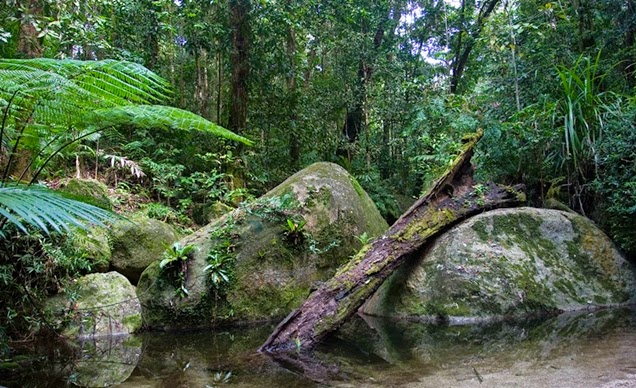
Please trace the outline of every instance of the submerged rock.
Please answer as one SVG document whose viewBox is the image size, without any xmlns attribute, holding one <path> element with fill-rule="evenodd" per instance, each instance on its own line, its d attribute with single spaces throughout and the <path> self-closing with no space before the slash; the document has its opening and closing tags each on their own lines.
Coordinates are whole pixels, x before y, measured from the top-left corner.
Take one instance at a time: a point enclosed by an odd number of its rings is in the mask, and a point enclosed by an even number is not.
<svg viewBox="0 0 636 388">
<path fill-rule="evenodd" d="M 47 310 L 54 315 L 60 317 L 56 323 L 63 326 L 65 337 L 92 338 L 133 333 L 139 330 L 142 325 L 140 304 L 135 292 L 135 287 L 122 275 L 116 272 L 90 274 L 79 278 L 69 292 L 57 295 L 49 300 L 47 304 Z"/>
<path fill-rule="evenodd" d="M 130 221 L 124 220 L 113 225 L 110 235 L 112 248 L 112 258 L 111 265 L 113 269 L 127 277 L 133 285 L 137 283 L 141 274 L 149 264 L 161 257 L 166 248 L 178 240 L 178 234 L 172 226 L 164 222 L 143 216 L 133 217 Z"/>
<path fill-rule="evenodd" d="M 318 282 L 329 279 L 340 265 L 346 262 L 361 244 L 357 238 L 365 233 L 371 237 L 380 235 L 388 227 L 372 201 L 355 180 L 340 166 L 330 163 L 316 163 L 297 173 L 258 200 L 245 204 L 180 241 L 181 248 L 190 245 L 195 247 L 185 264 L 178 260 L 160 269 L 159 261 L 151 264 L 141 276 L 137 289 L 143 308 L 144 325 L 163 329 L 201 327 L 236 321 L 244 322 L 266 320 L 282 317 L 300 304 Z"/>
<path fill-rule="evenodd" d="M 366 314 L 383 316 L 416 317 L 420 319 L 462 322 L 486 320 L 499 317 L 558 311 L 568 311 L 635 302 L 636 298 L 636 276 L 633 268 L 614 247 L 611 241 L 589 220 L 581 216 L 556 210 L 524 208 L 489 211 L 460 224 L 434 242 L 426 252 L 394 273 L 361 309 Z"/>
</svg>

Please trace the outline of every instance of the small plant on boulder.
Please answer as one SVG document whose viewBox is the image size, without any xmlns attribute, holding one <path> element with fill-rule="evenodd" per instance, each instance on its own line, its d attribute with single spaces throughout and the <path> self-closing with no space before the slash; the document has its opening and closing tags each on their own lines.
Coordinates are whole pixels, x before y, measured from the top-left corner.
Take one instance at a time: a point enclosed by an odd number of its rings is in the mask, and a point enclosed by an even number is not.
<svg viewBox="0 0 636 388">
<path fill-rule="evenodd" d="M 287 217 L 285 225 L 284 224 L 285 229 L 284 233 L 288 241 L 294 245 L 298 245 L 302 243 L 305 239 L 304 227 L 306 224 L 306 220 L 299 221 L 297 222 Z"/>
<path fill-rule="evenodd" d="M 166 246 L 166 250 L 164 253 L 163 258 L 159 265 L 162 270 L 174 268 L 177 272 L 177 279 L 179 283 L 178 287 L 176 289 L 176 293 L 181 299 L 188 295 L 188 291 L 185 286 L 187 271 L 187 262 L 190 252 L 194 249 L 194 245 L 189 245 L 181 246 L 180 242 L 176 242 L 171 246 Z"/>
</svg>

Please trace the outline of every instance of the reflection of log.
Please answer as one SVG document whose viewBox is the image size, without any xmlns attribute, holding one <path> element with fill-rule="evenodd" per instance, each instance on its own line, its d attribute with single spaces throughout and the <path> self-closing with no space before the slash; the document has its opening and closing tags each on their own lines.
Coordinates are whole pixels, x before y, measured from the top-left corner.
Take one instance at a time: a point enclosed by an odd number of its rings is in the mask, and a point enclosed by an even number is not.
<svg viewBox="0 0 636 388">
<path fill-rule="evenodd" d="M 515 206 L 525 200 L 525 195 L 515 188 L 499 186 L 494 184 L 473 186 L 471 159 L 476 144 L 482 134 L 481 130 L 473 136 L 466 138 L 463 150 L 445 175 L 440 178 L 428 194 L 419 199 L 409 210 L 398 219 L 384 235 L 363 248 L 349 263 L 319 289 L 310 295 L 303 305 L 282 321 L 267 340 L 261 347 L 259 351 L 282 352 L 296 350 L 309 351 L 329 333 L 336 329 L 359 308 L 366 299 L 373 294 L 384 280 L 413 252 L 417 250 L 425 243 L 458 222 L 488 209 Z"/>
<path fill-rule="evenodd" d="M 320 384 L 330 385 L 328 383 L 340 380 L 347 380 L 347 376 L 335 365 L 330 365 L 319 360 L 312 355 L 305 352 L 280 352 L 273 354 L 269 354 L 272 360 L 281 367 L 293 373 L 297 374 Z"/>
</svg>

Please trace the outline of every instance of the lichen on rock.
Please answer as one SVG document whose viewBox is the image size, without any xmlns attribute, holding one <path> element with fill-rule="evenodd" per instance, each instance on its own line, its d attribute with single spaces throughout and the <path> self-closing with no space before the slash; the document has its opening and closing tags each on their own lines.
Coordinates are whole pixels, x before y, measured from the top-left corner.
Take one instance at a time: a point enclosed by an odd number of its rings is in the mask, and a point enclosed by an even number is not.
<svg viewBox="0 0 636 388">
<path fill-rule="evenodd" d="M 548 312 L 569 311 L 630 303 L 636 300 L 636 276 L 632 267 L 614 247 L 611 241 L 590 221 L 579 215 L 556 210 L 525 208 L 490 211 L 474 217 L 460 224 L 442 236 L 421 255 L 394 273 L 365 305 L 361 311 L 372 315 L 408 317 L 420 319 L 465 322 Z"/>
</svg>

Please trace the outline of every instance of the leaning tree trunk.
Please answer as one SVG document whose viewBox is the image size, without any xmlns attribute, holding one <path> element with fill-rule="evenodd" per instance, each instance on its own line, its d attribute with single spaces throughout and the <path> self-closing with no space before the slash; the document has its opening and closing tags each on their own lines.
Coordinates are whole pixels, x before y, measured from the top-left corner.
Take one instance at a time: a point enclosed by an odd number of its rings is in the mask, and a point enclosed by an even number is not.
<svg viewBox="0 0 636 388">
<path fill-rule="evenodd" d="M 259 350 L 271 353 L 312 350 L 325 336 L 336 329 L 358 310 L 367 298 L 371 296 L 388 276 L 406 260 L 409 255 L 419 249 L 425 243 L 458 222 L 488 209 L 513 206 L 525 201 L 525 195 L 515 187 L 498 186 L 494 184 L 475 186 L 472 177 L 473 169 L 470 162 L 475 146 L 483 132 L 479 132 L 473 136 L 465 138 L 464 148 L 447 173 L 437 181 L 436 185 L 393 224 L 385 234 L 365 247 L 343 268 L 330 280 L 309 296 L 305 302 L 283 320 Z"/>
</svg>

